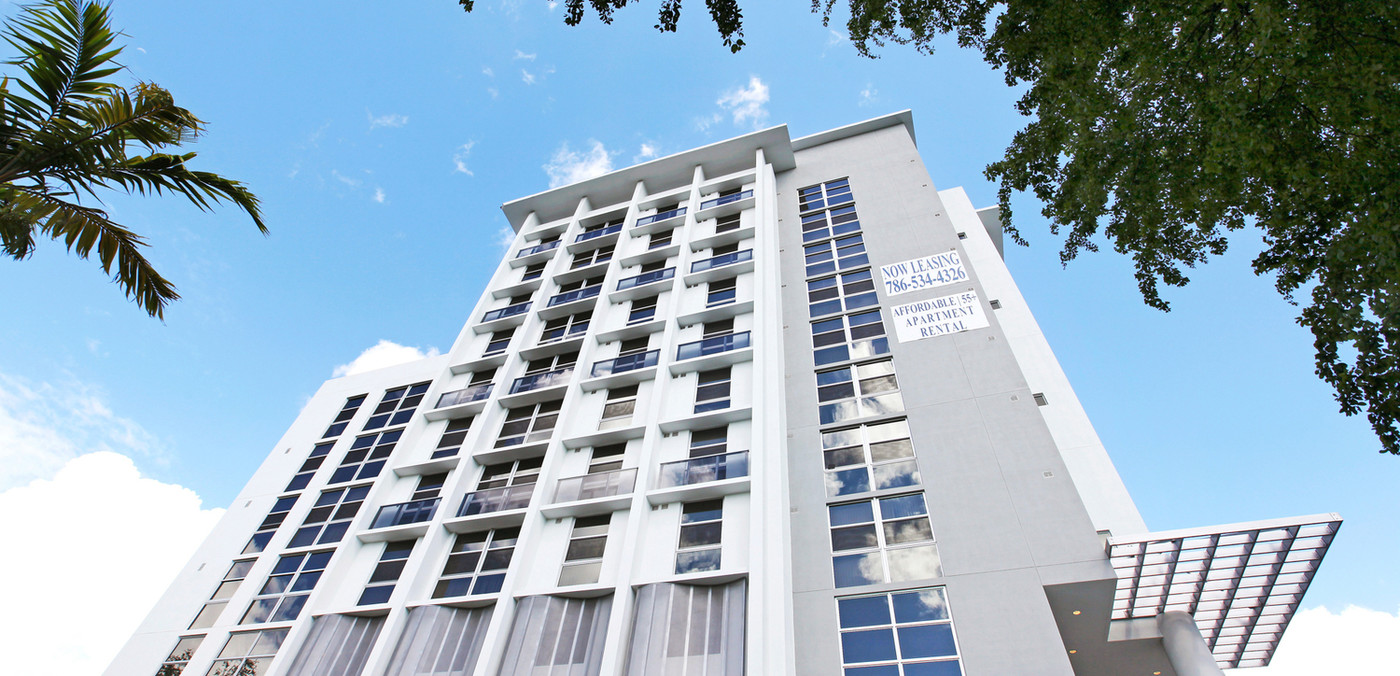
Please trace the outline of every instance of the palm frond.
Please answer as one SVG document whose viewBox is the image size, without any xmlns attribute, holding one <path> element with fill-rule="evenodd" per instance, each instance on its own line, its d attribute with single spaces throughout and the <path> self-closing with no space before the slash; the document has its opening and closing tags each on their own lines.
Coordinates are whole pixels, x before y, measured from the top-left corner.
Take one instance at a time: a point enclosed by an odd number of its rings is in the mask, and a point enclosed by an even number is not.
<svg viewBox="0 0 1400 676">
<path fill-rule="evenodd" d="M 60 117 L 67 102 L 92 100 L 104 96 L 118 86 L 105 80 L 122 68 L 113 62 L 123 49 L 114 45 L 117 33 L 111 29 L 109 8 L 103 4 L 81 0 L 50 0 L 21 8 L 19 15 L 9 21 L 3 38 L 21 54 L 9 63 L 20 66 L 29 79 L 17 82 L 29 95 L 46 104 L 50 117 Z"/>
<path fill-rule="evenodd" d="M 261 217 L 259 200 L 240 182 L 209 172 L 191 171 L 185 163 L 195 157 L 195 152 L 182 155 L 158 154 L 130 158 L 119 164 L 108 166 L 93 172 L 92 177 L 105 183 L 114 183 L 120 185 L 129 192 L 162 194 L 166 192 L 182 195 L 202 210 L 210 211 L 214 203 L 228 201 L 238 206 L 250 216 L 263 234 L 269 233 Z"/>
<path fill-rule="evenodd" d="M 141 251 L 145 244 L 143 238 L 111 220 L 103 210 L 68 202 L 48 193 L 18 189 L 11 192 L 8 207 L 26 215 L 38 224 L 38 229 L 50 238 L 61 241 L 71 253 L 87 260 L 95 250 L 103 271 L 110 275 L 127 296 L 154 317 L 163 319 L 164 306 L 180 297 L 174 285 L 159 274 Z"/>
</svg>

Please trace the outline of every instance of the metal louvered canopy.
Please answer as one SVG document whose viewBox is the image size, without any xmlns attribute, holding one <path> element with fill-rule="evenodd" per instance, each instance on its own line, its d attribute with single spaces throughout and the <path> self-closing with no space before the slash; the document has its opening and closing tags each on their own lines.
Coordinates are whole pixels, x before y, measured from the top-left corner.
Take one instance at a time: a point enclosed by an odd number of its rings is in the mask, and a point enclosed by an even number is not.
<svg viewBox="0 0 1400 676">
<path fill-rule="evenodd" d="M 1122 620 L 1153 617 L 1168 611 L 1182 611 L 1191 614 L 1221 668 L 1266 666 L 1342 522 L 1337 513 L 1155 533 L 1109 539 L 1109 555 L 1118 577 L 1111 619 Z"/>
</svg>

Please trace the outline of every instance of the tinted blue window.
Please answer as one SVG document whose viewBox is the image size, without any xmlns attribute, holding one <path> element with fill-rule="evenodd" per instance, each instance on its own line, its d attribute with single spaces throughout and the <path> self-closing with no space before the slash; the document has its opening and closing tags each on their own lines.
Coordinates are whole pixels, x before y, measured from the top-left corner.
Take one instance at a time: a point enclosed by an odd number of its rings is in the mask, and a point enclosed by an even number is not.
<svg viewBox="0 0 1400 676">
<path fill-rule="evenodd" d="M 892 660 L 896 658 L 896 654 L 893 635 L 889 628 L 850 632 L 841 634 L 842 652 L 845 662 L 854 663 L 887 660 Z"/>
<path fill-rule="evenodd" d="M 899 644 L 904 658 L 938 657 L 953 656 L 957 654 L 950 624 L 933 624 L 898 628 Z"/>
<path fill-rule="evenodd" d="M 905 664 L 904 676 L 963 676 L 958 660 L 947 661 L 933 662 L 914 664 Z"/>
<path fill-rule="evenodd" d="M 843 599 L 838 601 L 840 628 L 851 628 L 876 625 L 885 625 L 890 624 L 890 612 L 884 596 Z"/>
<path fill-rule="evenodd" d="M 922 493 L 883 499 L 880 501 L 882 516 L 885 520 L 918 515 L 923 515 L 927 513 Z"/>
<path fill-rule="evenodd" d="M 832 526 L 839 526 L 857 523 L 867 523 L 874 520 L 870 502 L 859 502 L 848 504 L 830 506 L 829 511 Z"/>
<path fill-rule="evenodd" d="M 893 595 L 893 603 L 895 611 L 896 620 L 901 623 L 948 619 L 946 600 L 942 588 L 935 588 L 915 592 L 897 593 Z"/>
</svg>

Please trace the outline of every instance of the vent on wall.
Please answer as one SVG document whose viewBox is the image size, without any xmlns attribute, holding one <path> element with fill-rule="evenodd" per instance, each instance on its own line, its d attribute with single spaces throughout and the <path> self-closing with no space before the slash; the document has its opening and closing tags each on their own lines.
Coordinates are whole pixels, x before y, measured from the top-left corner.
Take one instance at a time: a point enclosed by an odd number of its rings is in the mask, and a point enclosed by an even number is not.
<svg viewBox="0 0 1400 676">
<path fill-rule="evenodd" d="M 965 232 L 958 232 L 957 235 L 959 239 L 966 239 L 967 236 Z"/>
<path fill-rule="evenodd" d="M 999 309 L 1002 307 L 1000 301 L 996 299 L 991 299 L 989 303 L 992 309 Z"/>
<path fill-rule="evenodd" d="M 1034 393 L 1033 398 L 1037 406 L 1044 406 L 1048 404 L 1048 401 L 1046 397 L 1043 393 Z"/>
</svg>

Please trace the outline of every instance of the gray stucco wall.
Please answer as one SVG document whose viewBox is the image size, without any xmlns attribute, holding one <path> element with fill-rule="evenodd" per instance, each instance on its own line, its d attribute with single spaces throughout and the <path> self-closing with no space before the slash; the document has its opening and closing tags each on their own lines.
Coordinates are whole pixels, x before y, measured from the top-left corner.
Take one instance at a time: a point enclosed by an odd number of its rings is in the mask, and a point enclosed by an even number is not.
<svg viewBox="0 0 1400 676">
<path fill-rule="evenodd" d="M 932 523 L 945 570 L 942 579 L 834 589 L 819 434 L 817 397 L 811 346 L 797 189 L 848 176 L 879 289 L 878 266 L 951 250 L 961 251 L 957 230 L 982 225 L 951 222 L 905 127 L 898 125 L 799 151 L 796 169 L 777 175 L 781 255 L 789 461 L 796 673 L 818 675 L 841 673 L 835 597 L 909 587 L 945 585 L 966 674 L 1072 674 L 1069 663 L 1036 568 L 1081 563 L 1087 578 L 1102 574 L 1103 549 L 971 264 L 969 282 L 887 298 L 878 291 Z M 892 306 L 975 288 L 992 325 L 954 335 L 899 343 L 890 316 Z M 842 496 L 842 501 L 878 494 Z"/>
</svg>

